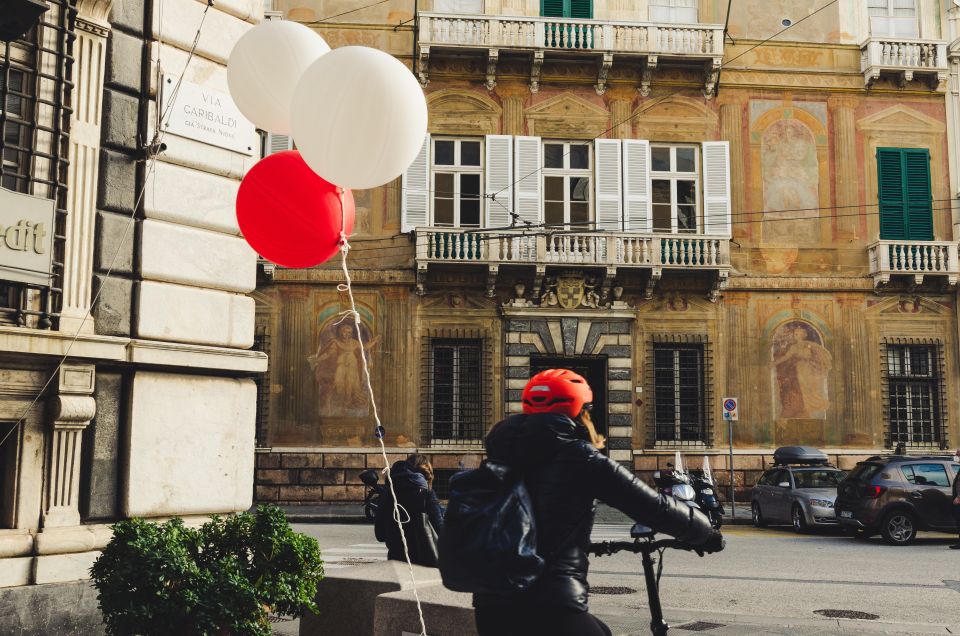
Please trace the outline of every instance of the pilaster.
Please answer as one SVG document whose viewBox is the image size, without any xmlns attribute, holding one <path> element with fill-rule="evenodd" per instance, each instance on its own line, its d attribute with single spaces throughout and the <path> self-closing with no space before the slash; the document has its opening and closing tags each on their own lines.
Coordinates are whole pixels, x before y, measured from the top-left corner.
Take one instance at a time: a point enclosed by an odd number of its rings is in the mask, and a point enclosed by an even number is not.
<svg viewBox="0 0 960 636">
<path fill-rule="evenodd" d="M 502 134 L 511 135 L 525 135 L 525 130 L 524 106 L 530 91 L 525 87 L 513 86 L 507 87 L 501 86 L 496 90 L 502 101 Z"/>
<path fill-rule="evenodd" d="M 856 238 L 858 234 L 859 216 L 857 215 L 858 193 L 855 109 L 857 105 L 856 99 L 848 96 L 838 96 L 827 99 L 833 124 L 834 134 L 833 140 L 835 185 L 837 212 L 837 238 Z"/>
<path fill-rule="evenodd" d="M 81 329 L 86 333 L 94 333 L 93 316 L 84 319 L 90 308 L 92 292 L 95 228 L 105 61 L 109 26 L 107 20 L 113 0 L 86 0 L 78 3 L 77 9 L 74 75 L 73 80 L 71 125 L 63 293 L 60 329 L 73 332 Z"/>
<path fill-rule="evenodd" d="M 612 125 L 614 128 L 609 134 L 610 137 L 617 139 L 630 139 L 632 127 L 630 119 L 631 118 L 633 91 L 623 92 L 612 89 L 608 91 L 609 98 L 608 102 L 611 115 Z"/>
<path fill-rule="evenodd" d="M 82 433 L 96 414 L 96 403 L 93 396 L 95 375 L 95 367 L 91 365 L 64 364 L 58 373 L 56 394 L 50 398 L 49 405 L 51 418 L 49 451 L 45 467 L 45 487 L 42 520 L 43 528 L 73 526 L 80 524 L 79 495 Z"/>
<path fill-rule="evenodd" d="M 744 209 L 744 199 L 745 189 L 743 160 L 744 156 L 743 131 L 743 111 L 747 100 L 745 96 L 728 90 L 722 92 L 718 99 L 720 105 L 721 139 L 729 142 L 731 160 L 730 165 L 732 214 L 742 213 Z"/>
</svg>

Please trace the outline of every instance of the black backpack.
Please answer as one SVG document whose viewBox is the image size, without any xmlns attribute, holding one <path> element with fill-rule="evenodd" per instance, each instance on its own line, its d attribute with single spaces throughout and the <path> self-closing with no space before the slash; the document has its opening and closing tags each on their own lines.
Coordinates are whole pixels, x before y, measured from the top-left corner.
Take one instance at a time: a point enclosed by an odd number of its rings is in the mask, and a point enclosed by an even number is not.
<svg viewBox="0 0 960 636">
<path fill-rule="evenodd" d="M 532 501 L 521 477 L 505 465 L 487 462 L 478 469 L 460 473 L 451 478 L 449 501 L 439 542 L 439 568 L 444 585 L 453 591 L 473 593 L 506 593 L 526 591 L 537 579 L 544 568 L 544 560 L 537 553 L 535 520 Z"/>
</svg>

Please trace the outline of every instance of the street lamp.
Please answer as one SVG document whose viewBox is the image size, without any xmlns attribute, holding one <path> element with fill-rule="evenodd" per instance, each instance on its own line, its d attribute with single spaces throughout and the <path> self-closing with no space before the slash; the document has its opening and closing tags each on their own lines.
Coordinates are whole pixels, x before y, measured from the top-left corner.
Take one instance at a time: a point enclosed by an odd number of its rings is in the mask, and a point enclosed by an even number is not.
<svg viewBox="0 0 960 636">
<path fill-rule="evenodd" d="M 0 41 L 9 42 L 21 38 L 34 24 L 42 13 L 47 11 L 49 7 L 44 0 L 3 0 L 4 4 L 3 10 L 0 14 Z"/>
</svg>

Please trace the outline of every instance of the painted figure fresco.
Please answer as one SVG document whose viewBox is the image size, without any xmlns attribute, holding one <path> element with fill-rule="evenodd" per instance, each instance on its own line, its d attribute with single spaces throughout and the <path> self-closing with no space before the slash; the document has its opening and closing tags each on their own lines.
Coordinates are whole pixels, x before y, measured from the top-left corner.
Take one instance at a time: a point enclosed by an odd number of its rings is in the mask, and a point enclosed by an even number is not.
<svg viewBox="0 0 960 636">
<path fill-rule="evenodd" d="M 318 413 L 320 417 L 366 417 L 369 413 L 369 404 L 361 354 L 361 346 L 367 352 L 368 362 L 372 364 L 371 353 L 381 337 L 372 337 L 367 327 L 361 323 L 363 346 L 358 339 L 354 323 L 348 319 L 334 322 L 321 329 L 319 346 L 315 354 L 307 357 L 315 375 L 318 387 Z"/>
<path fill-rule="evenodd" d="M 792 119 L 784 119 L 769 126 L 763 134 L 761 147 L 764 211 L 763 237 L 765 242 L 782 243 L 814 243 L 818 241 L 819 171 L 816 144 L 813 134 L 802 122 Z"/>
<path fill-rule="evenodd" d="M 832 355 L 823 345 L 823 340 L 815 328 L 807 322 L 796 320 L 781 325 L 774 334 L 772 348 L 774 377 L 777 397 L 777 413 L 779 419 L 825 419 L 830 403 L 827 378 L 832 365 Z"/>
</svg>

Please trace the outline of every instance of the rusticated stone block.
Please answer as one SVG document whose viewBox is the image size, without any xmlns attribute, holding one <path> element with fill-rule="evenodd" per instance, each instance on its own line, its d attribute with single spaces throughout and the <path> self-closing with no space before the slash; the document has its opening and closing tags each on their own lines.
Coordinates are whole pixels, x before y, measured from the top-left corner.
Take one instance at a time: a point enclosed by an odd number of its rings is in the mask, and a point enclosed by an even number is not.
<svg viewBox="0 0 960 636">
<path fill-rule="evenodd" d="M 637 471 L 652 471 L 658 469 L 657 457 L 650 455 L 639 455 L 634 457 L 634 469 Z"/>
<path fill-rule="evenodd" d="M 363 472 L 368 469 L 362 468 L 356 469 L 345 469 L 342 471 L 344 475 L 343 482 L 347 485 L 353 485 L 362 484 L 359 475 Z"/>
<path fill-rule="evenodd" d="M 323 501 L 323 486 L 315 486 L 289 485 L 291 486 L 280 486 L 279 491 L 279 500 L 284 502 L 303 503 L 309 503 Z"/>
<path fill-rule="evenodd" d="M 299 471 L 300 475 L 299 483 L 305 485 L 335 485 L 344 483 L 344 471 L 341 469 L 303 469 Z"/>
<path fill-rule="evenodd" d="M 256 483 L 261 484 L 279 485 L 282 484 L 297 484 L 297 470 L 269 469 L 258 469 L 256 472 Z"/>
<path fill-rule="evenodd" d="M 347 486 L 323 486 L 323 499 L 326 501 L 355 501 L 359 502 L 363 500 L 365 495 L 365 486 L 360 486 L 349 485 Z"/>
<path fill-rule="evenodd" d="M 281 466 L 280 460 L 281 456 L 280 454 L 268 453 L 258 453 L 256 456 L 256 468 L 280 468 Z"/>
<path fill-rule="evenodd" d="M 380 453 L 371 453 L 366 455 L 366 466 L 369 468 L 375 468 L 380 469 L 384 468 L 384 464 L 383 455 Z M 407 454 L 391 453 L 387 454 L 388 463 L 392 466 L 393 463 L 400 460 L 406 459 Z"/>
<path fill-rule="evenodd" d="M 324 454 L 324 468 L 363 468 L 365 465 L 365 456 L 361 454 L 333 453 Z"/>
<path fill-rule="evenodd" d="M 272 503 L 278 501 L 279 497 L 279 486 L 270 486 L 256 485 L 254 496 L 256 502 L 261 503 Z"/>
<path fill-rule="evenodd" d="M 282 468 L 319 468 L 323 466 L 323 455 L 319 453 L 308 454 L 304 453 L 286 453 L 280 455 Z"/>
</svg>

